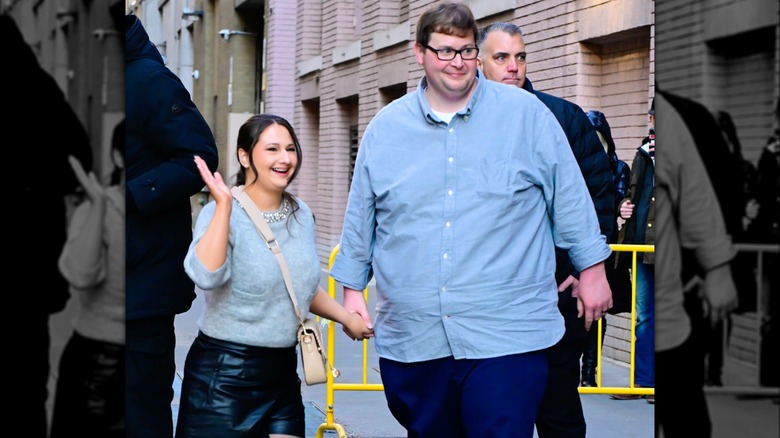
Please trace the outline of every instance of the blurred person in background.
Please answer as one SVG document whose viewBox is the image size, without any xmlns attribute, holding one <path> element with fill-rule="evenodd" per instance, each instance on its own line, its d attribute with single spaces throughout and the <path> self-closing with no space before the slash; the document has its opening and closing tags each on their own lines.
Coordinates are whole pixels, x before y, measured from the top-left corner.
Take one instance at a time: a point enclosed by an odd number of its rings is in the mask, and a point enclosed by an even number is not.
<svg viewBox="0 0 780 438">
<path fill-rule="evenodd" d="M 615 210 L 613 228 L 608 240 L 609 244 L 617 244 L 619 231 L 617 220 L 619 202 L 626 197 L 630 183 L 631 171 L 627 163 L 618 158 L 610 127 L 605 114 L 597 110 L 589 110 L 586 115 L 595 128 L 604 149 L 608 156 L 612 181 L 615 191 Z M 608 313 L 613 314 L 631 312 L 632 291 L 631 286 L 630 260 L 624 257 L 619 259 L 619 263 L 615 263 L 618 252 L 613 252 L 607 260 L 605 264 L 607 276 L 613 296 L 613 307 Z M 585 350 L 582 355 L 581 386 L 592 387 L 597 386 L 596 375 L 597 370 L 598 332 L 591 330 L 588 334 L 588 338 Z M 607 325 L 606 315 L 602 320 L 602 346 Z"/>
<path fill-rule="evenodd" d="M 737 290 L 731 275 L 730 263 L 736 252 L 726 228 L 714 190 L 698 152 L 693 134 L 677 108 L 673 106 L 667 96 L 656 87 L 659 138 L 666 146 L 656 171 L 656 193 L 658 198 L 656 220 L 657 242 L 655 302 L 656 310 L 655 350 L 656 396 L 660 401 L 655 407 L 656 437 L 661 430 L 666 438 L 686 437 L 690 436 L 709 437 L 712 431 L 708 405 L 704 392 L 704 351 L 698 346 L 686 303 L 683 272 L 683 248 L 689 249 L 703 272 L 703 287 L 702 298 L 706 303 L 706 316 L 711 327 L 727 317 L 737 306 Z"/>
<path fill-rule="evenodd" d="M 87 173 L 75 158 L 71 156 L 70 163 L 84 190 L 85 199 L 75 210 L 69 225 L 68 238 L 59 259 L 59 269 L 81 301 L 74 322 L 74 330 L 66 345 L 59 362 L 59 370 L 50 438 L 71 437 L 75 436 L 117 438 L 125 436 L 124 412 L 125 348 L 125 191 L 124 165 L 125 131 L 123 120 L 113 129 L 111 159 L 115 167 L 109 183 L 104 186 L 92 172 Z"/>
<path fill-rule="evenodd" d="M 620 203 L 618 209 L 619 215 L 625 222 L 619 233 L 618 244 L 655 245 L 656 240 L 655 215 L 656 204 L 655 187 L 655 99 L 648 112 L 650 127 L 650 135 L 642 140 L 641 146 L 637 148 L 631 168 L 631 181 L 625 197 Z M 655 355 L 654 351 L 655 335 L 655 264 L 656 254 L 652 252 L 638 252 L 636 256 L 636 272 L 634 276 L 636 293 L 635 360 L 634 382 L 636 387 L 655 387 Z M 612 394 L 611 398 L 617 400 L 633 400 L 644 396 L 629 394 Z M 630 259 L 632 254 L 628 252 L 618 253 L 616 267 Z M 648 403 L 654 403 L 654 395 L 646 396 Z"/>
<path fill-rule="evenodd" d="M 759 206 L 756 218 L 751 225 L 754 233 L 760 243 L 777 244 L 780 239 L 780 213 L 778 209 L 780 202 L 780 99 L 777 99 L 774 111 L 774 133 L 767 141 L 758 161 L 756 197 Z M 778 310 L 780 303 L 777 272 L 780 267 L 780 256 L 775 252 L 765 254 L 763 260 L 762 296 L 761 347 L 760 381 L 762 385 L 777 387 L 780 383 L 777 354 L 773 352 L 778 346 Z"/>
</svg>

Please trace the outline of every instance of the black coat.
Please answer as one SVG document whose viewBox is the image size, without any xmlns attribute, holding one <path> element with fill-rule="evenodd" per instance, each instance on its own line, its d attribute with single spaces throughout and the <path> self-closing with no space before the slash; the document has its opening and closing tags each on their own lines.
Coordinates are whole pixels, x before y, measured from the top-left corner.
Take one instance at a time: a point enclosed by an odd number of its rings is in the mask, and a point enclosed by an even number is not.
<svg viewBox="0 0 780 438">
<path fill-rule="evenodd" d="M 602 234 L 609 239 L 615 222 L 614 188 L 608 158 L 592 124 L 583 110 L 577 105 L 564 99 L 542 92 L 534 90 L 530 79 L 526 78 L 522 89 L 532 93 L 548 107 L 560 124 L 568 140 L 573 154 L 579 166 L 594 205 Z M 579 276 L 568 255 L 567 251 L 556 249 L 556 279 L 559 284 L 570 275 Z"/>
<path fill-rule="evenodd" d="M 9 15 L 0 15 L 0 47 L 8 65 L 0 70 L 0 82 L 3 88 L 1 97 L 4 109 L 1 123 L 4 149 L 10 168 L 9 183 L 21 186 L 21 193 L 10 186 L 6 189 L 8 230 L 16 238 L 9 248 L 10 265 L 5 266 L 11 273 L 34 272 L 35 286 L 24 288 L 27 292 L 13 294 L 22 300 L 21 308 L 48 314 L 63 310 L 69 296 L 69 286 L 58 270 L 58 259 L 66 240 L 66 212 L 64 196 L 76 192 L 79 184 L 68 161 L 68 154 L 76 157 L 88 173 L 91 169 L 93 158 L 88 133 L 53 77 L 41 68 L 34 53 L 25 41 L 14 20 Z"/>
<path fill-rule="evenodd" d="M 162 58 L 150 40 L 140 21 L 129 14 L 126 18 L 125 50 L 126 114 L 126 161 L 127 165 L 126 254 L 126 316 L 128 320 L 182 313 L 189 309 L 195 296 L 194 285 L 184 271 L 183 261 L 192 239 L 192 217 L 190 197 L 205 187 L 193 160 L 194 154 L 203 158 L 213 173 L 218 165 L 217 147 L 210 128 L 192 101 L 190 95 L 177 76 L 164 65 Z"/>
<path fill-rule="evenodd" d="M 618 243 L 625 244 L 655 245 L 655 200 L 654 191 L 655 165 L 649 151 L 649 138 L 645 138 L 642 142 L 642 146 L 638 148 L 631 166 L 631 182 L 625 200 L 630 200 L 635 207 L 632 216 L 625 223 L 619 233 Z M 638 260 L 648 264 L 654 264 L 655 252 L 640 253 L 636 255 Z M 631 254 L 626 252 L 620 253 L 620 258 L 631 259 Z"/>
<path fill-rule="evenodd" d="M 716 195 L 728 234 L 737 242 L 742 240 L 742 219 L 744 212 L 744 185 L 742 179 L 743 164 L 741 159 L 737 159 L 732 155 L 716 119 L 707 107 L 696 101 L 664 91 L 656 87 L 656 93 L 661 93 L 680 114 L 691 133 L 709 178 L 701 184 L 711 184 Z M 685 283 L 694 275 L 704 276 L 691 250 L 683 249 L 683 278 Z M 659 138 L 663 150 L 663 127 L 659 126 Z"/>
</svg>

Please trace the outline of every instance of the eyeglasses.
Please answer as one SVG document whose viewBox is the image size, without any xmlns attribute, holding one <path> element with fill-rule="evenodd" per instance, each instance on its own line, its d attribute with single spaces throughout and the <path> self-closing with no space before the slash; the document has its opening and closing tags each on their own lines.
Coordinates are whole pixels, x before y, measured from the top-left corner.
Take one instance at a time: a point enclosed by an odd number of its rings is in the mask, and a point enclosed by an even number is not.
<svg viewBox="0 0 780 438">
<path fill-rule="evenodd" d="M 435 49 L 427 44 L 422 44 L 422 46 L 434 52 L 439 60 L 445 61 L 449 61 L 454 59 L 459 53 L 462 59 L 463 60 L 473 60 L 478 57 L 479 49 L 476 47 L 469 47 L 458 50 L 450 48 Z"/>
</svg>

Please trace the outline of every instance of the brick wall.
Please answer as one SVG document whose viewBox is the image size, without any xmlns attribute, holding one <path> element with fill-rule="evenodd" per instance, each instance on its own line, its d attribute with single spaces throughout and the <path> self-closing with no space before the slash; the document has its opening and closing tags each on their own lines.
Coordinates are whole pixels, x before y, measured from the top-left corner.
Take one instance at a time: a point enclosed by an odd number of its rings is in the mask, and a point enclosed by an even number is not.
<svg viewBox="0 0 780 438">
<path fill-rule="evenodd" d="M 272 12 L 267 24 L 266 61 L 265 65 L 266 79 L 261 81 L 265 95 L 265 112 L 276 114 L 283 117 L 293 124 L 294 118 L 294 112 L 295 82 L 290 79 L 295 77 L 295 57 L 291 55 L 295 52 L 298 29 L 290 24 L 296 21 L 296 4 L 288 0 L 272 0 L 269 5 Z M 268 88 L 267 84 L 274 84 Z"/>
<path fill-rule="evenodd" d="M 780 69 L 778 50 L 780 30 L 778 12 L 780 5 L 774 0 L 656 0 L 656 8 L 659 25 L 657 43 L 658 85 L 671 92 L 693 99 L 705 105 L 712 111 L 723 110 L 729 112 L 734 120 L 745 158 L 756 163 L 761 150 L 772 131 L 772 111 L 780 93 L 779 79 Z"/>
</svg>

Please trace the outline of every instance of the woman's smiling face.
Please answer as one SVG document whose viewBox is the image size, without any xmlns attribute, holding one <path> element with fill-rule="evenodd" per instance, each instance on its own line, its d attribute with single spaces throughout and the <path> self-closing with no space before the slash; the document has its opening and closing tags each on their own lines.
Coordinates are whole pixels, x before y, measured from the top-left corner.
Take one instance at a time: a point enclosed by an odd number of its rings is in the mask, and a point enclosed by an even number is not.
<svg viewBox="0 0 780 438">
<path fill-rule="evenodd" d="M 290 178 L 298 164 L 297 152 L 295 144 L 289 132 L 284 126 L 275 123 L 268 126 L 261 134 L 252 151 L 252 166 L 247 166 L 247 182 L 253 182 L 266 192 L 272 192 L 281 193 L 287 188 Z M 248 164 L 248 154 L 242 150 L 242 165 Z M 253 174 L 256 168 L 257 175 Z"/>
</svg>

